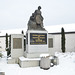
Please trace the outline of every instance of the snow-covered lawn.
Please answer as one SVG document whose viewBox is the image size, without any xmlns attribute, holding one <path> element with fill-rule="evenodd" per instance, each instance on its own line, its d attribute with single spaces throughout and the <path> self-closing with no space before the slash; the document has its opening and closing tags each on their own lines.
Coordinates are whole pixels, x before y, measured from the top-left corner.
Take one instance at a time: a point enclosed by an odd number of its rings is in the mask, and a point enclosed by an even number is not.
<svg viewBox="0 0 75 75">
<path fill-rule="evenodd" d="M 51 67 L 49 68 L 51 69 L 46 70 L 40 69 L 39 65 L 38 67 L 36 67 L 24 68 L 20 68 L 18 64 L 7 64 L 6 57 L 5 55 L 2 59 L 0 57 L 0 72 L 5 72 L 5 75 L 75 75 L 75 52 L 71 52 L 70 54 L 70 52 L 64 53 L 57 53 L 59 52 L 55 53 L 55 54 L 59 59 L 59 65 Z"/>
</svg>

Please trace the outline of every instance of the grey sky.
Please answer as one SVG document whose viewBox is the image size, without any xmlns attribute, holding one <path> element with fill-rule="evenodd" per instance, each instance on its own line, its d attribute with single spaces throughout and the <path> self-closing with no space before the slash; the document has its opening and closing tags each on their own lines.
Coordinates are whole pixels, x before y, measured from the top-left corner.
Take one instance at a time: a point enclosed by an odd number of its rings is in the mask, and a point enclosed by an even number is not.
<svg viewBox="0 0 75 75">
<path fill-rule="evenodd" d="M 64 24 L 68 24 L 75 23 L 75 0 L 0 0 L 0 29 L 7 29 L 18 28 L 22 28 L 27 27 L 27 24 L 29 19 L 32 14 L 37 8 L 39 5 L 42 7 L 41 12 L 42 10 L 42 14 L 44 18 L 44 25 L 51 25 Z"/>
</svg>

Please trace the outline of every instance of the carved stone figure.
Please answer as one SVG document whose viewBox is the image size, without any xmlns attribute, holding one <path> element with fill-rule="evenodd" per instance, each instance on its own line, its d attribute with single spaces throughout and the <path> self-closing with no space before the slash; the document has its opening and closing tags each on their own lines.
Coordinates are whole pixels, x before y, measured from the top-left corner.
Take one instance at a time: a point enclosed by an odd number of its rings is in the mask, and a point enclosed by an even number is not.
<svg viewBox="0 0 75 75">
<path fill-rule="evenodd" d="M 28 30 L 45 30 L 43 27 L 43 18 L 41 14 L 41 10 L 40 12 L 41 7 L 39 6 L 37 10 L 35 10 L 34 14 L 33 12 L 31 17 L 30 15 L 30 18 L 28 22 Z"/>
</svg>

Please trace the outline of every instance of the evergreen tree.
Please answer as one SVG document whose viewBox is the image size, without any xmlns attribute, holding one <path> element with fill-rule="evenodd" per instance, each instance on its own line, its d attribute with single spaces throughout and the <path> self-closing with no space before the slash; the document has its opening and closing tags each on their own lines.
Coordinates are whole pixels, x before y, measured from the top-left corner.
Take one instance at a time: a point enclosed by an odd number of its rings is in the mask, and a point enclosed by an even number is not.
<svg viewBox="0 0 75 75">
<path fill-rule="evenodd" d="M 21 33 L 24 34 L 24 33 L 23 29 Z"/>
<path fill-rule="evenodd" d="M 63 54 L 65 51 L 65 34 L 63 26 L 61 29 L 61 47 Z"/>
<path fill-rule="evenodd" d="M 6 32 L 6 49 L 8 46 L 8 34 Z"/>
<path fill-rule="evenodd" d="M 10 38 L 10 36 L 8 36 L 8 34 L 6 33 L 6 51 L 7 51 L 7 56 L 9 56 L 10 54 L 12 52 L 10 51 L 12 49 L 8 48 L 8 37 Z M 9 44 L 9 47 L 10 47 L 10 44 Z M 10 41 L 10 40 L 9 41 Z M 10 42 L 9 42 L 10 43 Z"/>
</svg>

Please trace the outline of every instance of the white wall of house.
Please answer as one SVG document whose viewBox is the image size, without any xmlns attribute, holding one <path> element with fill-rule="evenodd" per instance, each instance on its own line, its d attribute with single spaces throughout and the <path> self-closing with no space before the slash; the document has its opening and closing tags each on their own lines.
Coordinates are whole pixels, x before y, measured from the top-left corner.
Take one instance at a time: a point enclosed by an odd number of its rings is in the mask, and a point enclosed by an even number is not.
<svg viewBox="0 0 75 75">
<path fill-rule="evenodd" d="M 66 34 L 66 51 L 75 51 L 75 33 L 73 34 Z"/>
<path fill-rule="evenodd" d="M 5 42 L 6 38 L 4 37 L 0 37 L 0 51 L 5 51 L 6 45 L 6 40 Z"/>
<path fill-rule="evenodd" d="M 49 33 L 48 38 L 53 38 L 53 47 L 52 48 L 48 48 L 50 55 L 54 55 L 56 51 L 57 52 L 62 52 L 61 47 L 61 34 L 50 34 Z M 75 33 L 71 34 L 72 33 L 68 34 L 65 34 L 65 39 L 66 37 L 65 44 L 66 52 L 70 52 L 75 51 Z"/>
<path fill-rule="evenodd" d="M 61 52 L 61 35 L 57 34 L 59 35 L 53 35 L 55 34 L 51 35 L 53 34 L 49 34 L 48 38 L 53 38 L 53 47 L 52 48 L 48 48 L 50 55 L 54 55 L 56 51 L 57 53 L 58 51 Z"/>
</svg>

